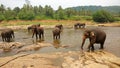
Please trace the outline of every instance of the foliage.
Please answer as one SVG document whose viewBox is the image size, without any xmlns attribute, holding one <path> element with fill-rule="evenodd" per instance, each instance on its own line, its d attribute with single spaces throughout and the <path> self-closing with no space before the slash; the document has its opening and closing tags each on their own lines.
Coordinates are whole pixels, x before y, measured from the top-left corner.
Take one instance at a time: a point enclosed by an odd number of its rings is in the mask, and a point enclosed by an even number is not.
<svg viewBox="0 0 120 68">
<path fill-rule="evenodd" d="M 91 13 L 93 13 L 102 9 L 106 11 L 108 11 L 113 14 L 116 15 L 118 15 L 120 11 L 120 6 L 94 6 L 90 5 L 92 6 L 82 6 L 70 7 L 73 9 L 78 11 L 82 11 L 83 9 L 86 10 L 91 11 Z"/>
<path fill-rule="evenodd" d="M 93 15 L 93 19 L 94 21 L 103 23 L 106 22 L 113 22 L 114 21 L 114 17 L 109 13 L 103 10 L 102 10 L 95 12 Z"/>
<path fill-rule="evenodd" d="M 45 7 L 40 6 L 42 5 L 37 6 L 33 6 L 29 4 L 24 4 L 22 8 L 16 7 L 12 9 L 11 8 L 7 8 L 3 5 L 1 3 L 0 8 L 0 21 L 5 20 L 9 21 L 10 20 L 20 20 L 18 19 L 23 20 L 44 20 L 49 19 L 64 20 L 92 20 L 91 15 L 92 17 L 93 12 L 97 11 L 95 10 L 103 9 L 103 8 L 110 11 L 111 8 L 108 5 L 108 7 L 94 6 L 84 6 L 74 7 L 63 9 L 60 5 L 57 10 L 53 10 L 53 8 L 51 6 L 47 5 L 45 5 Z M 114 6 L 112 8 L 114 8 L 115 11 L 119 13 L 115 13 L 114 16 L 118 16 L 116 17 L 120 16 L 119 6 Z M 110 19 L 114 19 L 113 18 L 110 14 L 110 13 L 108 14 L 104 13 L 103 12 L 104 16 L 102 15 L 104 18 L 106 14 L 107 19 L 107 20 L 109 19 L 110 21 L 114 21 Z M 117 17 L 115 20 L 119 20 Z M 105 22 L 106 20 L 106 19 L 104 20 Z M 116 10 L 117 8 L 118 10 Z M 113 12 L 112 10 L 111 12 Z"/>
</svg>

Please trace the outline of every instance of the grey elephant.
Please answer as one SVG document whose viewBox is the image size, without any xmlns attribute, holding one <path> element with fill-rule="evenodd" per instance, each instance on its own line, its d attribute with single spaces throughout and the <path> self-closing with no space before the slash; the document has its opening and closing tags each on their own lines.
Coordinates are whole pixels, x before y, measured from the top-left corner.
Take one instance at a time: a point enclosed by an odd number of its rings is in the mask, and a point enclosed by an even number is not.
<svg viewBox="0 0 120 68">
<path fill-rule="evenodd" d="M 40 40 L 44 40 L 44 28 L 42 27 L 37 26 L 33 28 L 33 32 L 32 39 L 34 37 L 34 33 L 36 35 L 36 39 L 38 39 L 38 35 Z"/>
<path fill-rule="evenodd" d="M 82 42 L 81 49 L 83 49 L 83 45 L 84 45 L 86 39 L 89 38 L 90 44 L 88 46 L 88 51 L 92 50 L 93 52 L 94 50 L 94 45 L 95 43 L 100 44 L 100 49 L 101 49 L 105 48 L 103 46 L 106 39 L 106 33 L 102 30 L 97 28 L 95 29 L 86 29 L 84 32 L 83 37 L 82 41 L 83 40 Z"/>
<path fill-rule="evenodd" d="M 14 35 L 14 31 L 11 29 L 6 29 L 1 32 L 2 40 L 8 42 L 10 42 L 12 38 L 16 37 Z"/>
<path fill-rule="evenodd" d="M 53 39 L 55 40 L 56 39 L 60 39 L 60 35 L 61 31 L 58 27 L 55 27 L 52 32 L 53 32 Z"/>
</svg>

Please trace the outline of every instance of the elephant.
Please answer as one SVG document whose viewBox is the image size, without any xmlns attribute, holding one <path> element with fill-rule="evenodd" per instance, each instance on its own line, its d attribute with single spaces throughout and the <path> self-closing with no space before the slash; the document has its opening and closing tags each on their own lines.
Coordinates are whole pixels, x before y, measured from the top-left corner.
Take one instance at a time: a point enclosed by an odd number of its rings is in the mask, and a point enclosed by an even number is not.
<svg viewBox="0 0 120 68">
<path fill-rule="evenodd" d="M 14 33 L 15 32 L 11 29 L 6 29 L 1 32 L 2 40 L 8 42 L 10 42 L 12 38 L 15 38 Z"/>
<path fill-rule="evenodd" d="M 106 33 L 102 30 L 97 28 L 95 29 L 86 29 L 83 34 L 83 36 L 81 48 L 83 51 L 83 46 L 85 42 L 86 39 L 89 38 L 90 44 L 88 46 L 88 53 L 90 50 L 94 51 L 94 45 L 95 43 L 100 44 L 100 49 L 101 49 L 105 48 L 103 46 L 106 39 Z"/>
<path fill-rule="evenodd" d="M 81 28 L 85 28 L 85 23 L 75 23 L 74 26 L 75 29 Z"/>
<path fill-rule="evenodd" d="M 39 39 L 44 39 L 44 31 L 43 27 L 36 26 L 31 29 L 33 29 L 33 33 L 32 37 L 33 39 L 35 33 L 36 37 L 37 40 L 39 35 Z"/>
<path fill-rule="evenodd" d="M 57 27 L 62 31 L 63 29 L 63 25 L 61 24 L 54 26 Z"/>
<path fill-rule="evenodd" d="M 55 40 L 56 39 L 60 39 L 60 35 L 61 31 L 60 28 L 56 27 L 55 27 L 52 32 L 53 32 L 53 39 Z"/>
</svg>

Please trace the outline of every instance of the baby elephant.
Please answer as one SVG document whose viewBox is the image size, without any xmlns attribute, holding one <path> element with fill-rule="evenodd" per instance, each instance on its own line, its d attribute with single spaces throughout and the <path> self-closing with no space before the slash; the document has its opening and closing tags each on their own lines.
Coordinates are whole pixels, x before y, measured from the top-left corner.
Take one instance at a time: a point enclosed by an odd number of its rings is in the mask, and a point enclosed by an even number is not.
<svg viewBox="0 0 120 68">
<path fill-rule="evenodd" d="M 14 31 L 11 29 L 5 29 L 5 30 L 1 32 L 2 40 L 7 42 L 11 42 L 9 41 L 16 36 L 14 36 Z"/>
<path fill-rule="evenodd" d="M 88 46 L 88 51 L 92 50 L 93 52 L 94 50 L 94 45 L 95 43 L 99 43 L 101 45 L 100 48 L 101 49 L 103 49 L 103 47 L 106 37 L 106 33 L 103 31 L 99 29 L 87 29 L 89 30 L 85 30 L 83 36 L 83 41 L 82 42 L 81 49 L 83 49 L 84 41 L 85 43 L 86 38 L 89 38 L 90 44 Z"/>
</svg>

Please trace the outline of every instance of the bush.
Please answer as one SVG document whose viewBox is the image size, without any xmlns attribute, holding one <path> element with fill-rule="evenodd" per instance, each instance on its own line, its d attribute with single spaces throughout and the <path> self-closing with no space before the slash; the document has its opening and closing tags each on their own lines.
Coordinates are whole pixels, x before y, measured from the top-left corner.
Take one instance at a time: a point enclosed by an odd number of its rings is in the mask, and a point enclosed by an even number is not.
<svg viewBox="0 0 120 68">
<path fill-rule="evenodd" d="M 115 21 L 120 21 L 120 17 L 115 17 Z"/>
<path fill-rule="evenodd" d="M 104 23 L 105 22 L 113 22 L 114 21 L 114 17 L 109 13 L 103 10 L 102 10 L 95 12 L 93 15 L 93 20 L 96 22 Z"/>
<path fill-rule="evenodd" d="M 3 21 L 5 18 L 3 14 L 0 14 L 0 21 Z"/>
<path fill-rule="evenodd" d="M 28 11 L 26 12 L 19 12 L 18 17 L 20 18 L 18 19 L 25 20 L 32 20 L 36 17 L 35 16 L 33 12 Z"/>
</svg>

